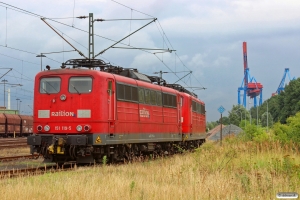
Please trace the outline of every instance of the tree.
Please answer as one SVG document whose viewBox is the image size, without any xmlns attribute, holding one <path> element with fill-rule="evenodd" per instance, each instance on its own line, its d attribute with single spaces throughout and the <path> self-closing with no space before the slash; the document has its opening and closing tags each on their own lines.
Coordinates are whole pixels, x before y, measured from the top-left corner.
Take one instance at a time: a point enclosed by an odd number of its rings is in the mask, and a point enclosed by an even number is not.
<svg viewBox="0 0 300 200">
<path fill-rule="evenodd" d="M 219 124 L 216 122 L 207 122 L 207 124 L 206 125 L 208 130 L 210 130 L 217 126 Z"/>
<path fill-rule="evenodd" d="M 280 94 L 278 95 L 273 96 L 269 101 L 268 99 L 269 109 L 270 112 L 273 117 L 273 121 L 276 122 L 280 121 L 280 122 L 285 124 L 288 117 L 293 116 L 298 112 L 300 111 L 300 78 L 296 79 L 298 80 L 294 80 L 290 81 L 289 85 L 286 85 L 284 91 L 280 92 Z"/>
<path fill-rule="evenodd" d="M 223 117 L 222 118 L 222 124 L 225 125 L 229 125 L 231 122 L 229 118 L 230 117 L 225 116 Z M 219 119 L 219 121 L 220 121 L 220 120 Z"/>
<path fill-rule="evenodd" d="M 241 105 L 233 105 L 232 109 L 231 110 L 230 112 L 229 110 L 229 115 L 228 117 L 230 121 L 230 123 L 235 125 L 238 126 L 240 125 L 241 121 L 246 119 L 247 120 L 249 120 L 250 116 L 248 111 Z"/>
<path fill-rule="evenodd" d="M 261 119 L 261 125 L 264 127 L 268 127 L 266 126 L 271 127 L 273 126 L 273 118 L 270 112 L 266 113 L 268 112 L 266 112 L 262 114 Z"/>
<path fill-rule="evenodd" d="M 290 81 L 289 85 L 286 86 L 284 92 L 283 91 L 284 98 L 281 100 L 283 100 L 282 105 L 281 119 L 279 120 L 283 123 L 286 123 L 287 118 L 291 116 L 294 116 L 299 110 L 300 112 L 300 79 L 298 78 L 297 80 L 291 81 Z"/>
</svg>

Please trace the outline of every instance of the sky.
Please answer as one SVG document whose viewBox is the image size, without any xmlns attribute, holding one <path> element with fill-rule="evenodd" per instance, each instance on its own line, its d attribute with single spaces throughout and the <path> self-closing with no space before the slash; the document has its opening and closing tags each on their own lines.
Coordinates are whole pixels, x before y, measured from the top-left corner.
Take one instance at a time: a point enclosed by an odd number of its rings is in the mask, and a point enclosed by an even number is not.
<svg viewBox="0 0 300 200">
<path fill-rule="evenodd" d="M 35 75 L 41 70 L 41 60 L 43 70 L 47 64 L 53 69 L 60 68 L 61 64 L 67 60 L 82 57 L 68 44 L 38 17 L 43 17 L 76 48 L 88 57 L 88 19 L 79 19 L 73 17 L 86 16 L 93 12 L 94 19 L 103 19 L 107 21 L 94 23 L 94 31 L 95 55 L 107 48 L 130 33 L 142 27 L 156 18 L 158 19 L 115 46 L 118 47 L 129 47 L 125 45 L 142 48 L 177 50 L 176 51 L 161 53 L 161 50 L 142 51 L 111 48 L 97 57 L 113 64 L 126 68 L 137 68 L 141 73 L 152 75 L 158 71 L 179 73 L 163 73 L 163 78 L 169 83 L 178 83 L 185 87 L 198 87 L 194 92 L 206 105 L 207 121 L 217 121 L 220 117 L 218 109 L 221 105 L 225 108 L 224 117 L 237 103 L 238 95 L 237 90 L 241 85 L 244 77 L 242 43 L 247 41 L 248 61 L 250 75 L 263 85 L 263 100 L 268 99 L 276 91 L 283 76 L 285 68 L 289 68 L 291 77 L 298 78 L 300 73 L 300 1 L 292 0 L 173 0 L 164 1 L 158 0 L 139 1 L 135 0 L 120 0 L 116 1 L 106 0 L 25 0 L 0 1 L 0 89 L 0 106 L 7 105 L 7 89 L 10 88 L 10 103 L 11 109 L 20 109 L 21 114 L 32 114 L 34 79 Z M 253 100 L 247 99 L 247 108 L 253 106 Z M 42 59 L 35 56 L 44 52 L 47 57 Z M 146 19 L 144 20 L 127 20 L 109 21 L 113 19 Z M 29 15 L 27 11 L 37 15 Z M 286 85 L 290 79 L 286 78 Z"/>
</svg>

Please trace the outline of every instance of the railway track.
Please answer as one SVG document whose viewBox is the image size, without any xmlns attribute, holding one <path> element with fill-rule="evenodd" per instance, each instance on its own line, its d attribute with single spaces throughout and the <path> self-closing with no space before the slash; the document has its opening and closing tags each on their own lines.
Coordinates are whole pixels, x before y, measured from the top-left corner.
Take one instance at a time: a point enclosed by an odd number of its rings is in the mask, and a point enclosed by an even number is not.
<svg viewBox="0 0 300 200">
<path fill-rule="evenodd" d="M 0 157 L 0 162 L 5 162 L 17 160 L 24 159 L 37 159 L 39 155 L 37 154 L 33 154 L 35 155 L 26 155 L 14 156 L 4 157 Z"/>
<path fill-rule="evenodd" d="M 0 149 L 13 148 L 28 147 L 27 142 L 27 138 L 1 138 L 0 141 Z"/>
<path fill-rule="evenodd" d="M 57 165 L 48 165 L 37 167 L 16 169 L 4 170 L 0 171 L 0 179 L 11 178 L 15 178 L 20 177 L 37 175 L 41 175 L 45 173 L 53 173 L 65 171 L 73 170 L 77 169 L 77 166 L 72 164 L 66 164 L 61 166 Z"/>
</svg>

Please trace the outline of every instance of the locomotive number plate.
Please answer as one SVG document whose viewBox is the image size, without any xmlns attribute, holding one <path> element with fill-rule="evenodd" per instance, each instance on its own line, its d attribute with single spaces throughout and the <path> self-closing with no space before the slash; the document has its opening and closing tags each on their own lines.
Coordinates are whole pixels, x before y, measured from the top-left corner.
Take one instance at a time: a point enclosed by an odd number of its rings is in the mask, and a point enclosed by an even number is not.
<svg viewBox="0 0 300 200">
<path fill-rule="evenodd" d="M 72 127 L 71 126 L 55 126 L 55 130 L 58 131 L 62 130 L 63 131 L 67 131 L 70 130 L 68 131 L 72 130 Z"/>
</svg>

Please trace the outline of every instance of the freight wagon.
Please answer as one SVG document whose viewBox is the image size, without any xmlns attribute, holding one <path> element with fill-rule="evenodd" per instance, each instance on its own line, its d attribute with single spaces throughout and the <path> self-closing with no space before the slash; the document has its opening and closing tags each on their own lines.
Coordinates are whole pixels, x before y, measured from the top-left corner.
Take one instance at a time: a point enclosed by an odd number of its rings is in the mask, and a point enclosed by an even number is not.
<svg viewBox="0 0 300 200">
<path fill-rule="evenodd" d="M 24 115 L 8 114 L 4 113 L 0 113 L 0 137 L 20 137 L 27 136 L 33 133 L 33 128 L 32 130 L 33 124 L 33 116 Z"/>
</svg>

